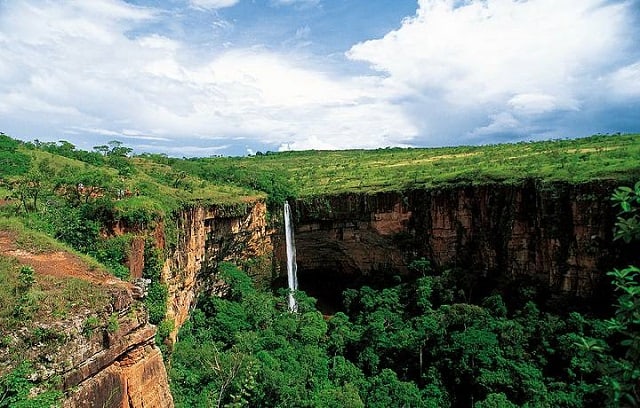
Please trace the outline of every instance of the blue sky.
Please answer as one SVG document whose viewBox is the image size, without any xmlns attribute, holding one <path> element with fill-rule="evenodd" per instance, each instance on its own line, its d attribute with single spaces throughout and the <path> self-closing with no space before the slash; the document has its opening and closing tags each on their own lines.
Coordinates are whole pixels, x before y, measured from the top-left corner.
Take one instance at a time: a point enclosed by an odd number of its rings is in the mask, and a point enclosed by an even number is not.
<svg viewBox="0 0 640 408">
<path fill-rule="evenodd" d="M 266 150 L 374 148 L 392 146 L 440 146 L 588 136 L 595 133 L 640 132 L 640 0 L 166 0 L 94 0 L 88 1 L 0 0 L 0 131 L 23 140 L 67 140 L 84 149 L 118 139 L 138 152 L 163 152 L 173 156 L 241 155 Z"/>
</svg>

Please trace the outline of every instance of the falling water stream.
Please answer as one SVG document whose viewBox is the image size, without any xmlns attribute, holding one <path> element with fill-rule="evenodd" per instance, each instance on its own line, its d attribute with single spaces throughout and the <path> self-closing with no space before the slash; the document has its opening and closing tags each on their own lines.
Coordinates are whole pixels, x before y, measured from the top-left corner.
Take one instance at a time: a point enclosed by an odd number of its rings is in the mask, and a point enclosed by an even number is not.
<svg viewBox="0 0 640 408">
<path fill-rule="evenodd" d="M 284 207 L 285 233 L 287 264 L 289 294 L 289 299 L 288 303 L 290 312 L 297 312 L 298 305 L 294 295 L 296 290 L 298 289 L 297 275 L 296 252 L 290 208 L 289 204 L 285 200 Z"/>
</svg>

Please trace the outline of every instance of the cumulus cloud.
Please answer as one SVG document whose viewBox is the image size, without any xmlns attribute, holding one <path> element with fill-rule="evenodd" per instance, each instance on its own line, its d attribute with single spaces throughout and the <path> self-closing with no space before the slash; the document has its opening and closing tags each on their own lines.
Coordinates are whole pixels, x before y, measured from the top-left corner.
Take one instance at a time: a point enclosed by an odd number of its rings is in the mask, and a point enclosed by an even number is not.
<svg viewBox="0 0 640 408">
<path fill-rule="evenodd" d="M 136 137 L 158 142 L 157 149 L 166 138 L 181 139 L 207 146 L 240 137 L 277 147 L 286 143 L 293 148 L 330 148 L 373 147 L 400 144 L 418 132 L 402 109 L 385 97 L 380 78 L 337 77 L 318 71 L 305 59 L 296 59 L 295 55 L 283 55 L 261 48 L 232 49 L 194 60 L 189 45 L 157 33 L 145 33 L 142 24 L 157 15 L 156 11 L 105 0 L 91 2 L 95 7 L 112 8 L 112 14 L 82 12 L 76 5 L 39 2 L 23 2 L 6 5 L 0 21 L 2 32 L 0 39 L 0 72 L 7 73 L 0 82 L 0 120 L 7 123 L 11 120 L 40 122 L 43 128 L 59 129 L 62 134 L 77 135 L 82 128 L 92 135 Z M 47 25 L 40 24 L 44 16 L 49 20 Z M 135 135 L 126 129 L 137 129 Z"/>
<path fill-rule="evenodd" d="M 356 44 L 347 53 L 348 58 L 369 63 L 373 69 L 388 75 L 388 82 L 413 90 L 415 94 L 428 95 L 457 112 L 459 119 L 468 122 L 468 134 L 473 134 L 476 126 L 480 134 L 495 128 L 516 130 L 524 124 L 534 124 L 537 116 L 554 112 L 576 111 L 603 89 L 593 89 L 599 78 L 617 69 L 634 41 L 630 31 L 633 2 L 607 2 L 600 0 L 587 0 L 576 2 L 549 0 L 488 0 L 484 1 L 420 0 L 416 15 L 405 20 L 400 28 L 379 39 Z M 611 80 L 614 85 L 620 82 L 625 84 L 637 77 L 637 65 L 632 65 L 615 73 Z M 468 120 L 470 116 L 477 117 L 476 123 Z M 473 115 L 480 110 L 483 115 Z M 430 117 L 433 122 L 439 117 Z"/>
</svg>

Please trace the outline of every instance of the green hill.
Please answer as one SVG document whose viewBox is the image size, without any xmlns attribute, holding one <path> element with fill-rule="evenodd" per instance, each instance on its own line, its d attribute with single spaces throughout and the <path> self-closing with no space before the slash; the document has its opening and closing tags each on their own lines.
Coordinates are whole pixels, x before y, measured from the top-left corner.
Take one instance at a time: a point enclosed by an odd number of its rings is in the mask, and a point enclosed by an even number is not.
<svg viewBox="0 0 640 408">
<path fill-rule="evenodd" d="M 225 157 L 190 159 L 165 159 L 171 167 L 216 183 L 233 183 L 267 191 L 275 184 L 295 196 L 307 196 L 348 192 L 364 192 L 395 191 L 412 188 L 435 187 L 450 184 L 471 184 L 492 182 L 515 183 L 526 178 L 577 183 L 597 179 L 615 179 L 625 183 L 635 180 L 640 173 L 640 134 L 630 135 L 600 135 L 579 139 L 482 146 L 468 146 L 437 148 L 391 148 L 374 150 L 308 151 L 259 154 L 249 157 Z"/>
</svg>

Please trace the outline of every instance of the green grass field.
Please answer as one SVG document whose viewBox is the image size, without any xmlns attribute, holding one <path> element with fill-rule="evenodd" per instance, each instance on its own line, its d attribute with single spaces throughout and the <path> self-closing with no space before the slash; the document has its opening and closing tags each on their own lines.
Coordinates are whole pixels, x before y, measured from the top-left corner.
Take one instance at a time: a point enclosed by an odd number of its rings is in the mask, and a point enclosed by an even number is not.
<svg viewBox="0 0 640 408">
<path fill-rule="evenodd" d="M 640 175 L 640 134 L 630 135 L 601 135 L 578 139 L 481 146 L 407 149 L 395 148 L 373 150 L 311 151 L 271 153 L 247 157 L 224 157 L 193 159 L 169 159 L 172 167 L 204 178 L 218 184 L 240 179 L 257 178 L 266 174 L 286 180 L 295 194 L 299 197 L 347 192 L 367 192 L 390 191 L 455 184 L 473 184 L 493 182 L 514 183 L 526 178 L 533 178 L 545 181 L 565 181 L 576 183 L 597 179 L 615 179 L 624 182 L 635 181 Z"/>
</svg>

